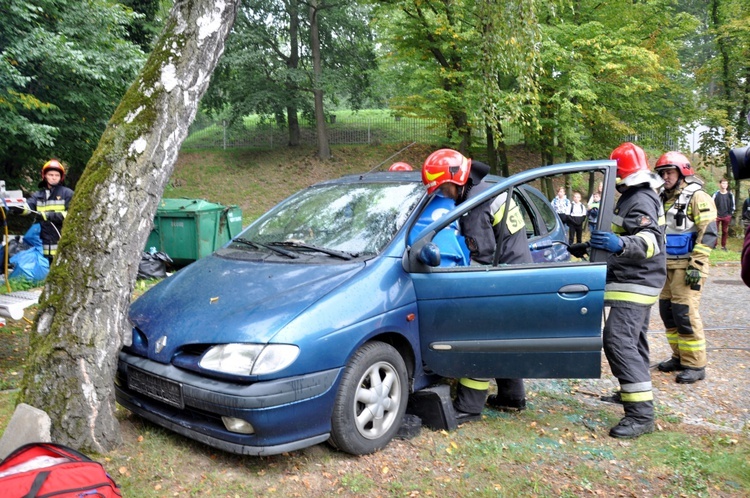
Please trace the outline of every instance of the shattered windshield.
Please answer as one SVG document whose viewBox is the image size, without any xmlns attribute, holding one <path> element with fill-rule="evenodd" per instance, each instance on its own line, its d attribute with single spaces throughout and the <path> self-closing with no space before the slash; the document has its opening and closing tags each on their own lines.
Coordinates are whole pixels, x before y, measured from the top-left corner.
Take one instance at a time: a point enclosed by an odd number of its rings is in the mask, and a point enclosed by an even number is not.
<svg viewBox="0 0 750 498">
<path fill-rule="evenodd" d="M 351 183 L 315 186 L 301 191 L 297 195 L 274 208 L 241 234 L 242 239 L 258 244 L 272 244 L 289 242 L 333 250 L 356 256 L 371 255 L 379 253 L 401 228 L 424 193 L 424 187 L 418 183 Z"/>
</svg>

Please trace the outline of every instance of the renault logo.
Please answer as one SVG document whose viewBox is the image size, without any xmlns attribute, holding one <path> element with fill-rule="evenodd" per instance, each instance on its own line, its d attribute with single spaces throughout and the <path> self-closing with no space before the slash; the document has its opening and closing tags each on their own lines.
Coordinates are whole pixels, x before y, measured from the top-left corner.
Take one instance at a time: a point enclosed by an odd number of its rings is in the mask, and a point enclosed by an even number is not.
<svg viewBox="0 0 750 498">
<path fill-rule="evenodd" d="M 157 340 L 155 344 L 155 353 L 159 353 L 166 347 L 167 343 L 167 337 L 168 336 L 164 335 Z"/>
</svg>

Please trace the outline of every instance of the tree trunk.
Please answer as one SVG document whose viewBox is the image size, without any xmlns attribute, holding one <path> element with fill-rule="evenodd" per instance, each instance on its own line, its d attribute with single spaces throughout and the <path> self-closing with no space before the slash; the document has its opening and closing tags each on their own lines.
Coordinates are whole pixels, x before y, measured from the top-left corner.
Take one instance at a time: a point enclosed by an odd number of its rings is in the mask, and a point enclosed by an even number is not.
<svg viewBox="0 0 750 498">
<path fill-rule="evenodd" d="M 291 105 L 286 108 L 289 141 L 288 144 L 291 147 L 298 147 L 301 142 L 301 134 L 298 115 L 298 111 L 296 107 Z"/>
<path fill-rule="evenodd" d="M 322 66 L 320 50 L 320 43 L 318 19 L 318 4 L 317 0 L 310 0 L 310 25 L 311 47 L 313 62 L 313 78 L 314 110 L 316 125 L 318 148 L 318 157 L 322 160 L 330 159 L 331 155 L 325 120 L 322 83 Z"/>
<path fill-rule="evenodd" d="M 287 60 L 287 67 L 290 71 L 297 70 L 299 66 L 299 42 L 298 38 L 299 28 L 299 8 L 297 0 L 291 0 L 288 5 L 289 21 L 290 51 L 290 55 Z M 287 104 L 287 119 L 289 138 L 289 146 L 294 147 L 299 146 L 301 142 L 301 136 L 298 115 L 298 111 L 297 104 Z M 288 77 L 287 86 L 290 95 L 296 93 L 297 89 L 297 84 Z"/>
<path fill-rule="evenodd" d="M 494 133 L 492 127 L 488 124 L 485 125 L 486 141 L 486 147 L 488 160 L 488 164 L 490 167 L 490 174 L 497 174 L 497 155 L 495 146 L 495 142 Z"/>
<path fill-rule="evenodd" d="M 173 170 L 180 146 L 187 134 L 236 16 L 239 0 L 183 0 L 175 2 L 163 33 L 135 83 L 128 90 L 109 123 L 77 186 L 64 227 L 58 253 L 46 281 L 30 343 L 20 400 L 46 411 L 52 419 L 52 440 L 79 449 L 100 452 L 109 451 L 120 442 L 119 426 L 115 416 L 113 385 L 119 348 L 131 340 L 131 331 L 126 318 L 141 256 L 163 190 Z"/>
</svg>

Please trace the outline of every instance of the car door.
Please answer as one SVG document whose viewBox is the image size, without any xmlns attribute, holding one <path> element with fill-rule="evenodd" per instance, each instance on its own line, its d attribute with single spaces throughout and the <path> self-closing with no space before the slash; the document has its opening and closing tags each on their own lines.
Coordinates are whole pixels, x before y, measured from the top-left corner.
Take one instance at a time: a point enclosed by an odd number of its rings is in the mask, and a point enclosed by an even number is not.
<svg viewBox="0 0 750 498">
<path fill-rule="evenodd" d="M 601 205 L 602 226 L 610 226 L 616 167 L 614 161 L 594 161 L 545 167 L 523 172 L 500 181 L 481 195 L 463 203 L 444 217 L 424 229 L 410 248 L 404 263 L 412 278 L 417 300 L 421 353 L 426 370 L 448 377 L 563 378 L 582 378 L 599 377 L 601 361 L 601 337 L 606 266 L 603 255 L 594 253 L 589 261 L 555 261 L 509 266 L 471 266 L 444 268 L 428 265 L 425 255 L 436 248 L 429 242 L 441 228 L 486 200 L 546 176 L 594 171 L 602 175 L 605 190 Z"/>
</svg>

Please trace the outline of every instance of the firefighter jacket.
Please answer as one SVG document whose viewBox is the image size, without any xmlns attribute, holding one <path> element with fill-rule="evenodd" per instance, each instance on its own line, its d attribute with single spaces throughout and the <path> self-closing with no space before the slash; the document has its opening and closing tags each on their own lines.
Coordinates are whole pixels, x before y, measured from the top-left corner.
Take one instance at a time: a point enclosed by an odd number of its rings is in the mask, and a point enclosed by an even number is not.
<svg viewBox="0 0 750 498">
<path fill-rule="evenodd" d="M 43 245 L 44 254 L 47 256 L 55 256 L 57 249 L 57 244 L 60 238 L 63 222 L 67 214 L 68 207 L 73 195 L 73 191 L 69 188 L 59 184 L 48 190 L 41 185 L 41 190 L 34 192 L 27 201 L 29 210 L 24 211 L 23 215 L 29 214 L 33 211 L 37 212 L 40 219 L 41 231 L 40 235 Z"/>
<path fill-rule="evenodd" d="M 654 305 L 666 281 L 665 246 L 664 236 L 665 228 L 665 218 L 662 204 L 655 190 L 645 184 L 628 187 L 624 190 L 615 207 L 612 223 L 612 232 L 620 236 L 623 243 L 623 250 L 618 254 L 610 253 L 607 262 L 607 273 L 605 289 L 605 305 L 625 307 L 633 306 L 644 307 Z"/>
<path fill-rule="evenodd" d="M 529 248 L 523 216 L 519 207 L 515 201 L 511 200 L 509 213 L 505 214 L 507 194 L 503 193 L 498 196 L 479 205 L 463 216 L 460 220 L 461 230 L 471 254 L 472 261 L 483 264 L 492 264 L 498 240 L 500 245 L 499 264 L 517 264 L 533 262 Z M 478 161 L 472 161 L 469 185 L 463 199 L 458 200 L 458 204 L 474 197 L 492 186 L 482 180 L 489 170 L 488 166 Z"/>
<path fill-rule="evenodd" d="M 716 223 L 717 211 L 713 200 L 709 194 L 703 190 L 701 184 L 697 182 L 688 183 L 683 180 L 672 190 L 662 190 L 660 194 L 666 213 L 667 231 L 667 268 L 671 269 L 693 267 L 699 269 L 705 278 L 709 272 L 709 258 L 712 250 L 716 245 L 718 232 Z"/>
</svg>

